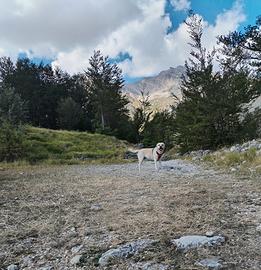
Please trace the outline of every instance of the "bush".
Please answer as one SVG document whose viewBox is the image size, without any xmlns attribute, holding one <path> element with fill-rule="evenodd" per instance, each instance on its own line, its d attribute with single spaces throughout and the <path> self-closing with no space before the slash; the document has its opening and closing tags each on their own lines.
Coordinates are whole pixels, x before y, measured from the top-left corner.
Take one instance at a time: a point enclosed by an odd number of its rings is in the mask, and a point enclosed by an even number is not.
<svg viewBox="0 0 261 270">
<path fill-rule="evenodd" d="M 0 85 L 0 121 L 4 119 L 5 120 L 13 124 L 14 125 L 18 125 L 22 123 L 25 123 L 27 119 L 27 107 L 26 102 L 22 100 L 20 96 L 17 94 L 13 88 L 5 87 L 7 86 Z"/>
<path fill-rule="evenodd" d="M 0 124 L 0 161 L 3 161 L 12 162 L 20 158 L 22 158 L 25 152 L 24 144 L 25 134 L 24 127 L 20 125 L 16 126 L 7 121 L 2 121 Z"/>
</svg>

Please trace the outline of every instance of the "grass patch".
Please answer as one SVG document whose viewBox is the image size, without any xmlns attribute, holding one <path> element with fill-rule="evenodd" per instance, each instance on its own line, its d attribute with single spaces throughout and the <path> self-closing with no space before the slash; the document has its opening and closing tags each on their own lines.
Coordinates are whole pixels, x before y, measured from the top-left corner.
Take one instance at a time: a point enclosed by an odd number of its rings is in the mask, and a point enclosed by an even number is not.
<svg viewBox="0 0 261 270">
<path fill-rule="evenodd" d="M 44 163 L 47 164 L 67 164 L 98 163 L 106 163 L 119 162 L 123 160 L 124 154 L 127 148 L 127 143 L 119 140 L 114 137 L 98 134 L 93 134 L 85 132 L 67 131 L 45 129 L 41 128 L 29 127 L 26 130 L 26 134 L 24 143 L 25 151 L 23 161 L 17 162 L 23 164 L 27 163 L 34 164 Z"/>
<path fill-rule="evenodd" d="M 238 169 L 239 171 L 246 172 L 252 172 L 261 173 L 261 156 L 257 154 L 257 149 L 255 148 L 250 148 L 250 149 L 244 152 L 232 152 L 218 151 L 207 155 L 203 157 L 203 161 L 208 162 L 222 168 L 228 169 L 233 167 Z"/>
</svg>

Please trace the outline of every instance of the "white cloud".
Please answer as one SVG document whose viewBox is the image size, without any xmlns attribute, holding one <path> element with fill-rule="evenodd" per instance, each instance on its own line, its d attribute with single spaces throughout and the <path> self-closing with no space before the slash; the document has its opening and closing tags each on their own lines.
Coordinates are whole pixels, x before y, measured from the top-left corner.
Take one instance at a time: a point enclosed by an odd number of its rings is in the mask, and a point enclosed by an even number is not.
<svg viewBox="0 0 261 270">
<path fill-rule="evenodd" d="M 236 1 L 233 6 L 231 10 L 227 10 L 217 16 L 216 20 L 214 25 L 210 25 L 206 23 L 205 32 L 204 31 L 203 42 L 207 49 L 212 49 L 214 46 L 216 42 L 216 37 L 219 35 L 224 35 L 228 33 L 229 31 L 233 31 L 237 29 L 241 23 L 245 21 L 246 17 L 243 11 L 243 7 L 242 6 L 241 1 Z"/>
<path fill-rule="evenodd" d="M 99 49 L 106 55 L 113 57 L 117 56 L 120 52 L 129 52 L 133 61 L 127 60 L 119 64 L 125 74 L 132 76 L 149 76 L 157 73 L 171 66 L 182 65 L 187 58 L 190 49 L 187 43 L 189 39 L 185 23 L 180 24 L 174 32 L 167 34 L 167 30 L 171 23 L 168 16 L 164 15 L 165 0 L 130 0 L 126 1 L 118 0 L 79 0 L 75 1 L 69 0 L 0 0 L 0 25 L 6 25 L 0 29 L 0 54 L 17 55 L 18 52 L 32 50 L 34 55 L 51 57 L 56 59 L 53 65 L 59 66 L 71 73 L 79 72 L 87 68 L 89 58 L 95 49 Z M 209 50 L 215 45 L 217 35 L 225 34 L 236 29 L 245 18 L 240 2 L 236 2 L 232 8 L 218 15 L 214 24 L 204 21 L 205 29 L 203 40 Z M 175 8 L 185 9 L 190 7 L 190 2 L 182 0 L 172 0 L 172 4 L 176 3 Z"/>
<path fill-rule="evenodd" d="M 191 5 L 190 1 L 186 0 L 171 0 L 171 3 L 176 11 L 188 10 L 190 9 L 190 5 Z"/>
<path fill-rule="evenodd" d="M 124 1 L 120 0 L 74 0 L 8 0 L 0 0 L 0 46 L 7 51 L 11 50 L 14 52 L 32 50 L 35 54 L 40 56 L 48 51 L 52 56 L 58 52 L 70 52 L 79 47 L 90 47 L 95 48 L 96 44 L 105 36 L 108 35 L 123 24 L 139 16 L 140 11 L 137 7 L 135 0 Z"/>
</svg>

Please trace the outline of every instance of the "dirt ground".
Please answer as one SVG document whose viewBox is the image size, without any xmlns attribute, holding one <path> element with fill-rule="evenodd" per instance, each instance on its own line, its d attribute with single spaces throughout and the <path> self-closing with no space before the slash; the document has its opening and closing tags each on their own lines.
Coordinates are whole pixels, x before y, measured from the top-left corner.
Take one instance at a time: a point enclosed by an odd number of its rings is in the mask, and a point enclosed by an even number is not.
<svg viewBox="0 0 261 270">
<path fill-rule="evenodd" d="M 205 269 L 195 264 L 199 260 L 215 256 L 221 260 L 223 269 L 246 269 L 250 270 L 261 269 L 261 177 L 230 174 L 177 160 L 163 162 L 163 169 L 156 173 L 151 162 L 144 162 L 141 174 L 138 173 L 136 163 L 116 165 L 96 165 L 84 166 L 80 165 L 49 167 L 34 167 L 0 171 L 0 269 L 6 269 L 10 264 L 15 264 L 21 269 L 163 269 L 165 268 L 142 268 L 140 262 L 153 262 L 165 265 L 167 269 Z M 160 241 L 154 247 L 128 258 L 114 261 L 108 266 L 104 268 L 98 265 L 98 260 L 102 253 L 109 249 L 138 239 L 155 239 Z M 208 231 L 213 231 L 215 235 L 222 234 L 226 239 L 225 244 L 216 247 L 194 249 L 187 252 L 178 252 L 170 240 L 189 234 L 204 235 Z M 77 253 L 83 256 L 76 267 L 71 261 Z"/>
</svg>

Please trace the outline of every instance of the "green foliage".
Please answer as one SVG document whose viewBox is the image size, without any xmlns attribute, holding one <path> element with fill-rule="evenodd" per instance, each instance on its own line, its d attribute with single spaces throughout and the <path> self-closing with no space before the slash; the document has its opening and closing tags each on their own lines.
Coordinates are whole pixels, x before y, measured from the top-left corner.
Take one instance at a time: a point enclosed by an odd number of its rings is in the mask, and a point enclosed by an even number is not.
<svg viewBox="0 0 261 270">
<path fill-rule="evenodd" d="M 240 132 L 241 135 L 242 133 L 241 137 L 244 137 L 244 140 L 250 140 L 261 137 L 261 108 L 257 108 L 254 110 L 255 111 L 249 112 L 245 115 L 243 120 L 242 123 L 242 128 Z"/>
<path fill-rule="evenodd" d="M 261 36 L 260 32 L 261 22 L 261 16 L 257 16 L 256 24 L 252 26 L 250 25 L 246 27 L 244 33 L 236 31 L 232 32 L 226 36 L 220 36 L 218 39 L 220 43 L 224 45 L 222 53 L 225 55 L 230 56 L 225 60 L 228 66 L 232 64 L 235 69 L 235 65 L 239 65 L 243 62 L 250 63 L 256 70 L 259 75 L 261 71 L 261 56 L 260 58 L 261 50 Z M 238 59 L 240 61 L 232 61 L 230 60 Z"/>
<path fill-rule="evenodd" d="M 58 114 L 57 109 L 59 102 L 63 99 L 71 97 L 84 111 L 87 120 L 88 118 L 88 112 L 86 105 L 87 92 L 85 88 L 84 77 L 80 74 L 72 76 L 64 72 L 59 69 L 53 70 L 50 65 L 36 64 L 27 58 L 20 59 L 19 58 L 15 64 L 9 58 L 3 57 L 0 60 L 0 79 L 5 86 L 13 89 L 15 94 L 19 96 L 27 106 L 28 110 L 28 117 L 27 121 L 33 125 L 50 128 L 59 128 L 58 123 Z M 91 129 L 90 124 L 86 126 L 84 121 L 82 126 L 76 126 L 80 129 Z"/>
<path fill-rule="evenodd" d="M 258 95 L 259 90 L 254 81 L 249 75 L 249 71 L 246 66 L 242 65 L 239 68 L 236 63 L 240 62 L 240 56 L 233 55 L 220 61 L 222 72 L 214 72 L 213 67 L 213 62 L 215 51 L 209 53 L 201 46 L 202 28 L 202 20 L 195 15 L 192 14 L 187 23 L 192 41 L 191 45 L 193 49 L 190 54 L 192 58 L 185 64 L 186 70 L 186 78 L 184 75 L 182 85 L 183 99 L 176 109 L 177 140 L 181 147 L 182 152 L 199 149 L 214 149 L 224 145 L 228 145 L 239 141 L 246 137 L 243 131 L 242 117 L 247 110 L 245 105 L 254 100 Z M 225 47 L 224 53 L 229 50 Z"/>
<path fill-rule="evenodd" d="M 22 100 L 20 96 L 19 95 L 15 93 L 14 89 L 11 88 L 4 85 L 0 86 L 0 122 L 4 120 L 14 125 L 18 125 L 21 123 L 25 122 L 27 118 L 27 109 L 26 102 Z"/>
<path fill-rule="evenodd" d="M 257 149 L 253 147 L 248 150 L 249 151 L 244 152 L 244 160 L 252 162 L 253 161 L 254 161 L 257 156 Z"/>
<path fill-rule="evenodd" d="M 90 66 L 85 73 L 87 80 L 88 97 L 89 103 L 93 117 L 93 121 L 95 128 L 99 128 L 104 131 L 107 129 L 114 133 L 116 133 L 122 129 L 121 122 L 122 124 L 122 119 L 126 120 L 128 110 L 125 108 L 128 103 L 127 99 L 122 95 L 121 90 L 123 83 L 123 79 L 121 71 L 116 64 L 111 64 L 108 57 L 104 57 L 99 51 L 95 51 L 93 56 L 89 59 Z"/>
<path fill-rule="evenodd" d="M 147 122 L 144 128 L 143 135 L 143 141 L 144 145 L 149 146 L 154 146 L 159 142 L 164 142 L 168 147 L 172 147 L 173 145 L 174 138 L 173 138 L 175 130 L 174 119 L 174 117 L 172 113 L 167 111 L 162 111 L 164 112 L 157 112 L 154 116 L 152 120 Z"/>
<path fill-rule="evenodd" d="M 62 129 L 69 130 L 73 130 L 80 129 L 86 119 L 86 117 L 83 110 L 78 103 L 77 103 L 70 97 L 65 99 L 61 99 L 59 103 L 58 104 L 57 110 L 58 114 L 58 126 Z"/>
<path fill-rule="evenodd" d="M 150 109 L 151 105 L 151 104 L 149 100 L 149 94 L 144 92 L 145 91 L 141 91 L 141 98 L 139 101 L 139 106 L 135 109 L 133 117 L 132 124 L 134 131 L 135 137 L 135 141 L 138 142 L 142 141 L 144 129 L 148 122 L 149 122 L 152 112 Z"/>
<path fill-rule="evenodd" d="M 1 163 L 3 161 L 12 162 L 18 159 L 23 157 L 25 149 L 24 145 L 25 135 L 24 128 L 20 125 L 15 125 L 5 120 L 2 120 L 0 124 L 0 159 Z"/>
</svg>

